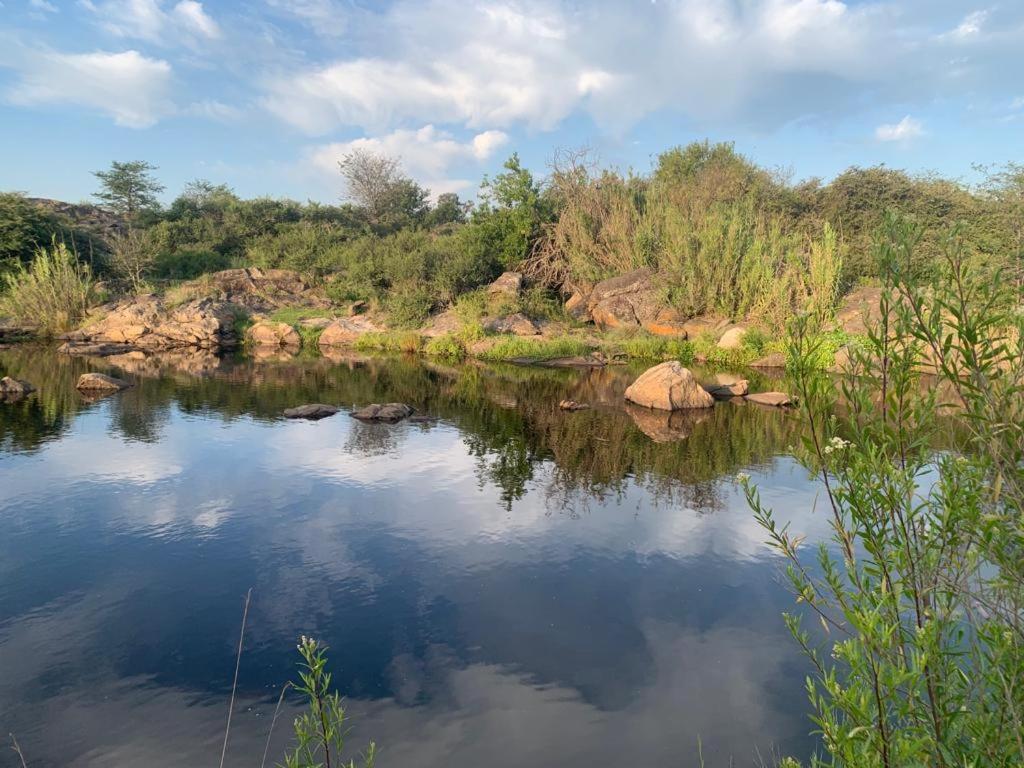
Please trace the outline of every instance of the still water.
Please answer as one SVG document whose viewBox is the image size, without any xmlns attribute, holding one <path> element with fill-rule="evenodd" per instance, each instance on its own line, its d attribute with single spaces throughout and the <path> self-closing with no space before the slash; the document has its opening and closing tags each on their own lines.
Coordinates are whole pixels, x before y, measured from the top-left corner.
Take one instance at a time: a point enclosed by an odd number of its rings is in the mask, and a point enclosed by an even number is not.
<svg viewBox="0 0 1024 768">
<path fill-rule="evenodd" d="M 376 740 L 381 768 L 511 766 L 694 766 L 700 745 L 706 765 L 751 765 L 782 752 L 806 757 L 813 747 L 802 686 L 807 668 L 779 618 L 793 601 L 734 480 L 738 471 L 750 474 L 779 514 L 812 541 L 824 535 L 826 521 L 812 512 L 817 485 L 784 454 L 800 428 L 792 413 L 720 403 L 710 412 L 664 416 L 623 408 L 622 393 L 637 369 L 565 370 L 369 358 L 234 360 L 202 356 L 110 362 L 68 359 L 41 347 L 0 351 L 0 373 L 28 379 L 41 390 L 23 402 L 0 404 L 0 733 L 14 732 L 31 766 L 195 766 L 218 764 L 245 592 L 253 589 L 228 759 L 231 766 L 259 766 L 280 686 L 294 675 L 296 638 L 307 633 L 328 643 L 335 684 L 347 695 L 355 749 Z M 360 424 L 343 413 L 317 423 L 283 421 L 282 409 L 311 401 L 350 405 L 406 401 L 433 420 L 389 426 Z M 74 381 L 86 369 L 126 375 L 136 387 L 91 403 L 73 390 Z M 273 761 L 282 757 L 296 703 L 287 699 L 269 751 Z M 569 414 L 557 409 L 563 397 L 590 403 L 593 409 Z M 0 766 L 17 758 L 4 748 Z"/>
</svg>

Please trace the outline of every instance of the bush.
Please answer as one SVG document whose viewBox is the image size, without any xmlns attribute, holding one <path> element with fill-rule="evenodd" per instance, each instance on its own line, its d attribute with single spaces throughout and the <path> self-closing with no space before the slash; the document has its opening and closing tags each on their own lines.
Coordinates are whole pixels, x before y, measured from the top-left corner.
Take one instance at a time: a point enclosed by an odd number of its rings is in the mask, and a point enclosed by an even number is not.
<svg viewBox="0 0 1024 768">
<path fill-rule="evenodd" d="M 592 350 L 593 346 L 579 339 L 568 337 L 549 339 L 536 339 L 514 336 L 503 336 L 498 338 L 497 342 L 478 356 L 488 361 L 506 361 L 519 359 L 541 361 L 587 354 Z"/>
<path fill-rule="evenodd" d="M 884 290 L 877 324 L 851 355 L 852 371 L 840 389 L 815 371 L 818 341 L 808 317 L 795 320 L 791 335 L 791 370 L 808 433 L 795 456 L 820 480 L 833 535 L 808 559 L 799 534 L 780 524 L 747 478 L 743 480 L 748 499 L 775 550 L 788 562 L 787 574 L 797 599 L 827 632 L 811 634 L 796 615 L 786 615 L 786 624 L 809 659 L 808 697 L 828 758 L 813 764 L 840 766 L 1005 766 L 1024 764 L 1020 713 L 1024 712 L 1024 635 L 1021 630 L 1021 607 L 1024 603 L 1024 517 L 1024 430 L 1024 323 L 1005 308 L 1020 299 L 1013 286 L 974 272 L 958 238 L 947 239 L 945 262 L 931 283 L 922 283 L 914 268 L 918 232 L 905 222 L 889 220 L 881 251 Z M 926 353 L 938 369 L 942 387 L 923 386 L 920 372 Z M 952 398 L 963 435 L 952 437 L 943 417 Z"/>
<path fill-rule="evenodd" d="M 423 339 L 418 333 L 410 332 L 372 332 L 363 334 L 354 341 L 352 347 L 358 351 L 374 351 L 394 353 L 416 353 L 420 351 L 423 345 Z"/>
<path fill-rule="evenodd" d="M 235 264 L 229 256 L 210 250 L 181 249 L 173 252 L 165 251 L 158 254 L 152 268 L 152 274 L 155 278 L 169 280 L 191 280 L 203 275 L 231 268 Z"/>
<path fill-rule="evenodd" d="M 443 358 L 451 360 L 462 360 L 466 355 L 466 349 L 459 337 L 453 334 L 447 334 L 429 339 L 423 350 L 425 354 L 429 356 Z"/>
<path fill-rule="evenodd" d="M 85 315 L 95 299 L 91 272 L 88 266 L 80 264 L 63 243 L 54 242 L 49 249 L 40 249 L 29 267 L 21 265 L 3 278 L 4 291 L 0 299 L 0 312 L 20 323 L 39 328 L 43 333 L 57 333 L 74 327 Z"/>
</svg>

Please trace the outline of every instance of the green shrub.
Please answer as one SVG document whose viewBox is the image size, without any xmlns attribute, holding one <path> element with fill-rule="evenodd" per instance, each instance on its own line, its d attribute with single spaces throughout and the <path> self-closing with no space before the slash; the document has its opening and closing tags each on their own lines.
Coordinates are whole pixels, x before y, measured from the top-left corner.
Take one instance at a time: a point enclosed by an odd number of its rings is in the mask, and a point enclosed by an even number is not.
<svg viewBox="0 0 1024 768">
<path fill-rule="evenodd" d="M 95 299 L 91 270 L 87 265 L 80 264 L 64 244 L 54 241 L 50 248 L 40 249 L 28 267 L 19 264 L 15 270 L 3 276 L 3 292 L 0 296 L 0 312 L 20 323 L 39 328 L 43 333 L 55 333 L 71 329 L 83 318 Z"/>
<path fill-rule="evenodd" d="M 421 326 L 429 315 L 436 302 L 436 297 L 427 285 L 410 283 L 393 287 L 390 292 L 385 295 L 383 305 L 391 325 L 400 328 L 417 328 Z"/>
<path fill-rule="evenodd" d="M 158 279 L 175 280 L 192 280 L 202 275 L 231 268 L 234 264 L 230 256 L 210 250 L 186 249 L 171 251 L 164 251 L 158 254 L 152 268 L 152 275 Z"/>
<path fill-rule="evenodd" d="M 429 339 L 423 350 L 425 355 L 453 360 L 458 360 L 463 359 L 466 355 L 466 349 L 461 339 L 456 334 L 447 334 Z"/>
<path fill-rule="evenodd" d="M 570 337 L 564 337 L 549 339 L 539 339 L 515 336 L 501 336 L 493 346 L 480 353 L 480 358 L 491 361 L 504 361 L 522 359 L 541 361 L 565 357 L 570 357 L 588 354 L 594 348 L 585 341 Z"/>
<path fill-rule="evenodd" d="M 353 343 L 353 348 L 359 351 L 374 351 L 398 353 L 416 353 L 421 350 L 423 343 L 423 337 L 412 331 L 405 332 L 373 332 L 362 334 Z"/>
</svg>

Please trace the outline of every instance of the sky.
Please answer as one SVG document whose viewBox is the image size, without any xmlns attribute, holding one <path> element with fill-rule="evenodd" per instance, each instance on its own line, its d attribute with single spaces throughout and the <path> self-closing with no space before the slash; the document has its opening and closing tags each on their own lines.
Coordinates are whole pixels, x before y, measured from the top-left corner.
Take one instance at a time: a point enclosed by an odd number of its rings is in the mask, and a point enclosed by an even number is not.
<svg viewBox="0 0 1024 768">
<path fill-rule="evenodd" d="M 512 152 L 543 177 L 556 150 L 589 147 L 604 165 L 646 172 L 660 151 L 696 140 L 733 141 L 740 152 L 793 178 L 830 178 L 850 166 L 882 165 L 976 181 L 975 165 L 1024 160 L 1024 0 L 531 0 L 379 2 L 345 0 L 0 0 L 0 189 L 72 201 L 87 200 L 98 186 L 92 172 L 116 160 L 147 160 L 156 166 L 168 200 L 197 177 L 230 185 L 241 195 L 336 201 L 343 192 L 336 161 L 356 146 L 399 157 L 407 173 L 433 191 L 473 196 L 483 175 L 497 171 Z"/>
</svg>

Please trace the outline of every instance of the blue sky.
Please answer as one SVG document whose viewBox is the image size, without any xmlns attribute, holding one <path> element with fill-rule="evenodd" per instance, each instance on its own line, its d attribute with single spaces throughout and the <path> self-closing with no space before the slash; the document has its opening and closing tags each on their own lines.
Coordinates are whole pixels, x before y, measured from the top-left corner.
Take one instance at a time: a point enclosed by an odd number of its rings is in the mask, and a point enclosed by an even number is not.
<svg viewBox="0 0 1024 768">
<path fill-rule="evenodd" d="M 657 152 L 696 139 L 728 140 L 763 165 L 785 168 L 796 178 L 832 176 L 849 166 L 880 164 L 974 180 L 972 164 L 1024 160 L 1024 3 L 1019 0 L 586 0 L 363 2 L 340 0 L 0 0 L 0 188 L 71 200 L 86 199 L 96 187 L 91 172 L 117 160 L 145 159 L 157 165 L 169 198 L 195 177 L 228 184 L 241 194 L 335 201 L 342 190 L 335 161 L 356 145 L 400 156 L 408 173 L 435 191 L 473 195 L 482 174 L 495 171 L 513 150 L 542 175 L 555 148 L 591 147 L 605 164 L 646 171 Z"/>
</svg>

